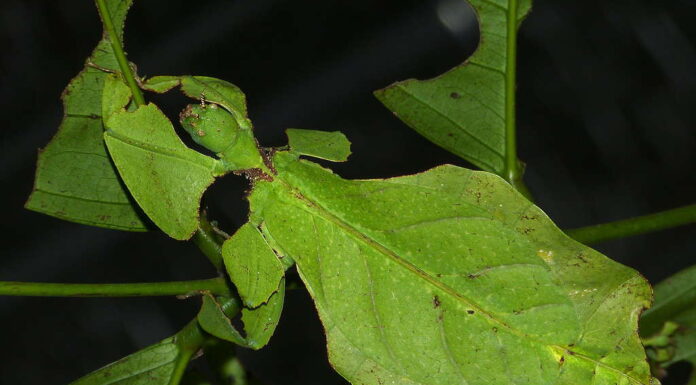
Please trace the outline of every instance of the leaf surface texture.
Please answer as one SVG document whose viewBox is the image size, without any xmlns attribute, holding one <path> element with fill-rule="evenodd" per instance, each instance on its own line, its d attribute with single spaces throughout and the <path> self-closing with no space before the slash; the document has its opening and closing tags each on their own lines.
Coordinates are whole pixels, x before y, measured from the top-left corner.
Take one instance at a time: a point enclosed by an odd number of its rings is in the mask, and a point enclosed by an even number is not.
<svg viewBox="0 0 696 385">
<path fill-rule="evenodd" d="M 348 181 L 313 163 L 299 160 L 292 153 L 278 152 L 273 159 L 278 174 L 273 182 L 258 182 L 250 198 L 252 216 L 259 219 L 276 244 L 296 262 L 301 275 L 316 304 L 326 331 L 331 363 L 352 384 L 650 384 L 651 376 L 637 332 L 638 313 L 651 302 L 651 290 L 641 275 L 566 237 L 542 212 L 495 175 L 445 165 L 416 175 L 380 180 Z"/>
</svg>

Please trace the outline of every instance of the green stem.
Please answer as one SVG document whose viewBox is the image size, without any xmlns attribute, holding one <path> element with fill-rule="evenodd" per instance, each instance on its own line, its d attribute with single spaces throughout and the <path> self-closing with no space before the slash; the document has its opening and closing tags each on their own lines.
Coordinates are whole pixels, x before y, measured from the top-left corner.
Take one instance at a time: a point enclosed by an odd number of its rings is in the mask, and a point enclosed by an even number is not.
<svg viewBox="0 0 696 385">
<path fill-rule="evenodd" d="M 119 37 L 114 26 L 109 10 L 106 4 L 106 0 L 96 0 L 96 4 L 109 40 L 121 71 L 133 95 L 133 99 L 137 106 L 146 105 L 145 100 L 142 92 L 138 86 L 133 72 L 128 62 Z"/>
<path fill-rule="evenodd" d="M 129 297 L 152 296 L 168 296 L 189 295 L 204 292 L 210 292 L 217 295 L 230 295 L 225 280 L 221 277 L 203 280 L 179 281 L 170 282 L 99 284 L 73 284 L 0 281 L 0 295 L 13 296 L 37 296 L 60 297 Z"/>
<path fill-rule="evenodd" d="M 506 156 L 504 173 L 507 180 L 512 184 L 517 178 L 518 171 L 516 140 L 516 66 L 517 44 L 517 0 L 508 0 L 507 23 L 507 32 L 506 73 L 506 102 L 505 111 L 506 123 L 505 127 L 506 137 Z"/>
<path fill-rule="evenodd" d="M 106 0 L 96 0 L 97 7 L 110 42 L 121 71 L 132 93 L 135 104 L 139 106 L 146 104 L 142 91 L 139 87 L 132 69 L 129 64 L 124 51 L 123 46 L 114 26 L 109 10 L 106 4 Z M 219 271 L 223 268 L 221 247 L 211 226 L 207 219 L 201 217 L 201 227 L 194 236 L 193 241 L 208 258 Z"/>
<path fill-rule="evenodd" d="M 522 194 L 529 199 L 532 199 L 530 192 L 522 181 L 522 170 L 518 160 L 516 134 L 516 79 L 517 49 L 518 19 L 518 0 L 508 0 L 507 13 L 507 39 L 505 82 L 506 91 L 505 98 L 505 168 L 503 174 L 505 179 Z"/>
<path fill-rule="evenodd" d="M 205 341 L 205 336 L 200 328 L 196 319 L 194 319 L 181 330 L 175 337 L 175 342 L 179 348 L 179 352 L 176 358 L 174 369 L 171 376 L 168 385 L 178 385 L 182 379 L 189 362 L 193 356 L 201 347 Z"/>
<path fill-rule="evenodd" d="M 215 267 L 218 271 L 222 271 L 224 268 L 221 245 L 219 241 L 220 237 L 215 231 L 210 223 L 207 219 L 204 213 L 201 213 L 200 220 L 200 224 L 199 228 L 192 238 L 192 240 Z"/>
<path fill-rule="evenodd" d="M 632 236 L 666 229 L 688 224 L 696 223 L 696 204 L 643 216 L 601 224 L 568 230 L 566 232 L 569 236 L 580 242 L 587 244 L 599 243 L 604 241 Z"/>
</svg>

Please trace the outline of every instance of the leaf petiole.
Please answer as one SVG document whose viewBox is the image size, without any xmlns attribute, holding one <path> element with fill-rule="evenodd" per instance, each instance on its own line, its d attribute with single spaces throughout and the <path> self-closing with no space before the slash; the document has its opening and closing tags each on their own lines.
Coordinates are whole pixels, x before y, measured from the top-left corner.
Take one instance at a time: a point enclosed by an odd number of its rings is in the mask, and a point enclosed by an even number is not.
<svg viewBox="0 0 696 385">
<path fill-rule="evenodd" d="M 623 238 L 647 233 L 694 223 L 696 223 L 696 204 L 642 216 L 611 222 L 568 230 L 565 230 L 566 234 L 578 241 L 587 244 L 593 244 L 615 239 Z"/>
<path fill-rule="evenodd" d="M 0 281 L 0 295 L 13 296 L 73 297 L 130 297 L 153 296 L 188 296 L 208 292 L 218 295 L 230 295 L 226 282 L 222 277 L 212 279 L 168 282 L 134 283 L 81 284 L 49 283 Z"/>
</svg>

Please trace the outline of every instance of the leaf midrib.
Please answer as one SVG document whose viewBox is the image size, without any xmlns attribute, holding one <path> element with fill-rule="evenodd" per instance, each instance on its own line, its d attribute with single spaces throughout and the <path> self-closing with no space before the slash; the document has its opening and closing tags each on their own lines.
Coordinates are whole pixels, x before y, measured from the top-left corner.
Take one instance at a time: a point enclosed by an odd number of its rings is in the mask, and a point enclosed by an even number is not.
<svg viewBox="0 0 696 385">
<path fill-rule="evenodd" d="M 313 214 L 318 215 L 343 229 L 358 240 L 373 248 L 435 287 L 476 310 L 490 321 L 506 329 L 512 334 L 556 351 L 589 361 L 596 365 L 617 373 L 639 385 L 649 385 L 615 368 L 584 354 L 571 350 L 565 346 L 550 344 L 545 343 L 517 329 L 498 319 L 478 305 L 472 300 L 462 295 L 447 285 L 437 280 L 418 267 L 405 260 L 393 251 L 329 211 L 317 202 L 309 198 L 287 180 L 278 174 L 276 178 L 285 189 L 291 199 L 301 201 L 305 204 L 303 208 Z"/>
</svg>

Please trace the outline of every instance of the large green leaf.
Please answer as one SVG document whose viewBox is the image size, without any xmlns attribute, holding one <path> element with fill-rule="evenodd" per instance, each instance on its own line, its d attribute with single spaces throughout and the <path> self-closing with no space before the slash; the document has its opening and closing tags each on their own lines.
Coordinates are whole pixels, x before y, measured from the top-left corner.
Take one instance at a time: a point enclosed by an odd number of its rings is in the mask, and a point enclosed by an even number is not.
<svg viewBox="0 0 696 385">
<path fill-rule="evenodd" d="M 115 70 L 119 68 L 109 40 L 103 37 L 88 60 L 96 66 L 87 65 L 69 84 L 62 95 L 64 116 L 58 132 L 51 141 L 39 154 L 34 189 L 26 204 L 26 208 L 63 219 L 90 225 L 130 231 L 145 231 L 146 227 L 118 176 L 104 146 L 101 101 L 104 80 L 108 74 L 94 66 Z M 106 2 L 120 38 L 126 14 L 133 0 L 107 0 Z"/>
<path fill-rule="evenodd" d="M 331 362 L 342 375 L 354 384 L 649 384 L 651 379 L 637 330 L 638 314 L 650 304 L 651 288 L 639 274 L 568 238 L 538 209 L 497 176 L 444 165 L 420 174 L 390 179 L 357 181 L 345 180 L 311 162 L 299 160 L 295 154 L 279 151 L 274 157 L 274 181 L 257 181 L 250 199 L 253 220 L 259 221 L 283 252 L 295 260 L 300 273 L 315 302 L 326 331 Z"/>
<path fill-rule="evenodd" d="M 506 150 L 506 124 L 514 125 L 514 104 L 510 97 L 515 93 L 514 71 L 516 29 L 531 8 L 531 0 L 469 0 L 478 16 L 481 37 L 479 46 L 474 54 L 463 64 L 436 78 L 423 81 L 411 79 L 374 92 L 378 99 L 398 117 L 411 127 L 429 140 L 485 170 L 497 173 L 502 176 L 505 170 Z"/>
<path fill-rule="evenodd" d="M 684 361 L 689 362 L 696 367 L 696 265 L 678 273 L 655 286 L 655 301 L 653 307 L 644 313 L 640 321 L 640 330 L 642 335 L 647 337 L 659 332 L 666 322 L 676 323 L 679 327 L 673 335 L 669 336 L 671 340 L 671 344 L 665 344 L 664 348 L 670 351 L 670 358 L 660 364 L 665 368 L 677 362 Z M 696 384 L 696 372 L 693 372 L 690 385 Z"/>
<path fill-rule="evenodd" d="M 134 198 L 153 222 L 171 237 L 181 240 L 189 239 L 198 228 L 200 200 L 204 192 L 218 174 L 219 161 L 189 149 L 176 134 L 170 121 L 153 103 L 140 107 L 133 112 L 123 110 L 110 116 L 106 122 L 107 131 L 104 135 L 111 156 L 121 176 Z"/>
<path fill-rule="evenodd" d="M 193 353 L 199 346 L 203 336 L 195 323 L 190 323 L 177 334 L 119 360 L 93 372 L 75 381 L 70 385 L 168 385 L 173 378 L 181 375 L 175 371 L 177 364 L 185 356 L 185 365 Z"/>
</svg>

